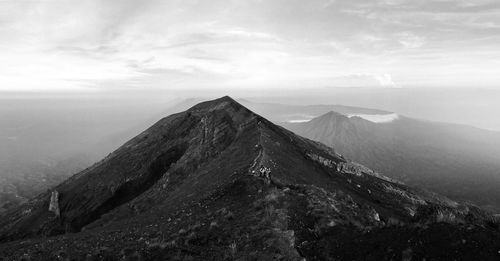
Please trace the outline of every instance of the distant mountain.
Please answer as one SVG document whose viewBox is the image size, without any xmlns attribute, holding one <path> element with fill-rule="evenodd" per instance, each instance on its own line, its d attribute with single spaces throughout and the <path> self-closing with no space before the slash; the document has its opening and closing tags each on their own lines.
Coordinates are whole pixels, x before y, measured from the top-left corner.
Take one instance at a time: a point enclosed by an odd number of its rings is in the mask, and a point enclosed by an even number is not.
<svg viewBox="0 0 500 261">
<path fill-rule="evenodd" d="M 500 154 L 500 133 L 484 130 L 462 125 L 440 123 L 418 120 L 401 116 L 394 120 L 381 123 L 377 123 L 358 117 L 348 117 L 338 112 L 329 112 L 307 122 L 299 123 L 282 123 L 281 125 L 298 134 L 333 147 L 340 153 L 390 177 L 401 180 L 410 185 L 417 186 L 437 192 L 454 199 L 473 202 L 500 214 L 500 162 L 498 158 Z"/>
<path fill-rule="evenodd" d="M 487 212 L 471 205 L 463 205 L 429 192 L 408 187 L 345 158 L 326 146 L 298 136 L 254 113 L 227 96 L 219 99 L 198 104 L 187 110 L 162 119 L 96 164 L 17 208 L 9 210 L 0 217 L 0 257 L 16 260 L 311 260 L 470 260 L 498 260 L 500 245 L 499 221 Z"/>
</svg>

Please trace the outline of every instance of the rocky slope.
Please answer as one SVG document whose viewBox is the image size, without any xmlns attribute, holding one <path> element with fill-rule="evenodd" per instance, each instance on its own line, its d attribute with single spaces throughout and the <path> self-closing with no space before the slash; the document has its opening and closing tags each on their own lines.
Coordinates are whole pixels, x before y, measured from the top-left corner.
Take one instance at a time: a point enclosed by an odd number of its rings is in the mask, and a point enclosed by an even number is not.
<svg viewBox="0 0 500 261">
<path fill-rule="evenodd" d="M 354 260 L 425 259 L 430 260 L 470 259 L 497 260 L 500 256 L 500 235 L 497 219 L 475 206 L 460 204 L 432 193 L 413 189 L 347 159 L 328 147 L 296 135 L 255 114 L 228 97 L 223 98 L 198 104 L 186 111 L 164 118 L 99 162 L 18 208 L 9 211 L 0 217 L 0 255 L 7 259 L 46 260 Z"/>
</svg>

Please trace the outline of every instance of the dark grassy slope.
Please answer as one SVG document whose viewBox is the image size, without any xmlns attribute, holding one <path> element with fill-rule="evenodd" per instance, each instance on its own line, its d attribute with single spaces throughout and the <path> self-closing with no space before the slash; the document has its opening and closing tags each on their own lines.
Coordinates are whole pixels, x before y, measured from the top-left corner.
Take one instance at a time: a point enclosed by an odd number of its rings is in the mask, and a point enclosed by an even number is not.
<svg viewBox="0 0 500 261">
<path fill-rule="evenodd" d="M 356 117 L 349 118 L 338 113 L 331 112 L 304 123 L 284 123 L 283 126 L 302 136 L 318 141 L 333 147 L 347 157 L 361 163 L 390 177 L 403 181 L 407 184 L 424 188 L 447 196 L 456 200 L 472 202 L 500 214 L 500 163 L 497 158 L 500 153 L 500 134 L 465 126 L 422 121 L 404 117 L 389 123 L 375 123 Z"/>
<path fill-rule="evenodd" d="M 145 260 L 318 260 L 381 260 L 408 257 L 449 260 L 478 257 L 484 260 L 498 259 L 500 247 L 498 224 L 489 214 L 473 206 L 466 206 L 427 192 L 415 190 L 377 174 L 362 166 L 345 159 L 330 148 L 300 137 L 251 112 L 228 97 L 220 99 L 199 104 L 189 110 L 163 119 L 92 167 L 76 175 L 55 188 L 60 194 L 61 217 L 57 217 L 48 210 L 50 194 L 44 194 L 1 217 L 0 234 L 3 242 L 0 246 L 0 255 L 14 259 L 24 255 L 36 260 L 54 260 L 68 258 L 78 260 L 113 260 L 141 258 Z"/>
</svg>

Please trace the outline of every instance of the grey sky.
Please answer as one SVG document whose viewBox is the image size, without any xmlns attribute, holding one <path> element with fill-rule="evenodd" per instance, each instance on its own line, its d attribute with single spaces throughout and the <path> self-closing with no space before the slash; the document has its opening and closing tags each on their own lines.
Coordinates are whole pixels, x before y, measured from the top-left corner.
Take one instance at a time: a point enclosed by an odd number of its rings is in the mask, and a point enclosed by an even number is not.
<svg viewBox="0 0 500 261">
<path fill-rule="evenodd" d="M 97 0 L 75 1 L 51 0 L 42 1 L 4 0 L 0 2 L 0 90 L 14 91 L 63 90 L 143 89 L 220 88 L 349 87 L 497 87 L 500 80 L 500 0 L 435 0 L 431 1 L 391 0 L 376 1 L 370 0 L 204 0 L 161 1 L 149 0 Z"/>
</svg>

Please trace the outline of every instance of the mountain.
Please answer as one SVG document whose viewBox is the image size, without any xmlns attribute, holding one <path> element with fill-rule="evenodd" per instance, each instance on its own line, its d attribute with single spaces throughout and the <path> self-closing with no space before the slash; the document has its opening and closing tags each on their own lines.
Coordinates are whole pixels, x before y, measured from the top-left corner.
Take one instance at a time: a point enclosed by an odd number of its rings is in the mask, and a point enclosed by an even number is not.
<svg viewBox="0 0 500 261">
<path fill-rule="evenodd" d="M 0 255 L 10 260 L 302 260 L 387 260 L 391 259 L 464 260 L 497 260 L 500 255 L 500 240 L 499 221 L 488 213 L 472 205 L 464 205 L 435 194 L 406 186 L 345 158 L 327 146 L 298 136 L 254 113 L 229 97 L 201 103 L 187 110 L 162 119 L 97 163 L 17 208 L 9 210 L 0 216 Z"/>
<path fill-rule="evenodd" d="M 401 116 L 394 120 L 381 123 L 377 123 L 358 117 L 349 117 L 336 112 L 329 112 L 307 122 L 297 123 L 282 123 L 281 125 L 298 134 L 333 147 L 340 153 L 348 157 L 388 176 L 403 181 L 409 185 L 421 187 L 444 195 L 456 200 L 472 202 L 500 214 L 500 163 L 497 158 L 500 153 L 500 133 L 461 125 L 441 123 L 419 120 Z"/>
</svg>

